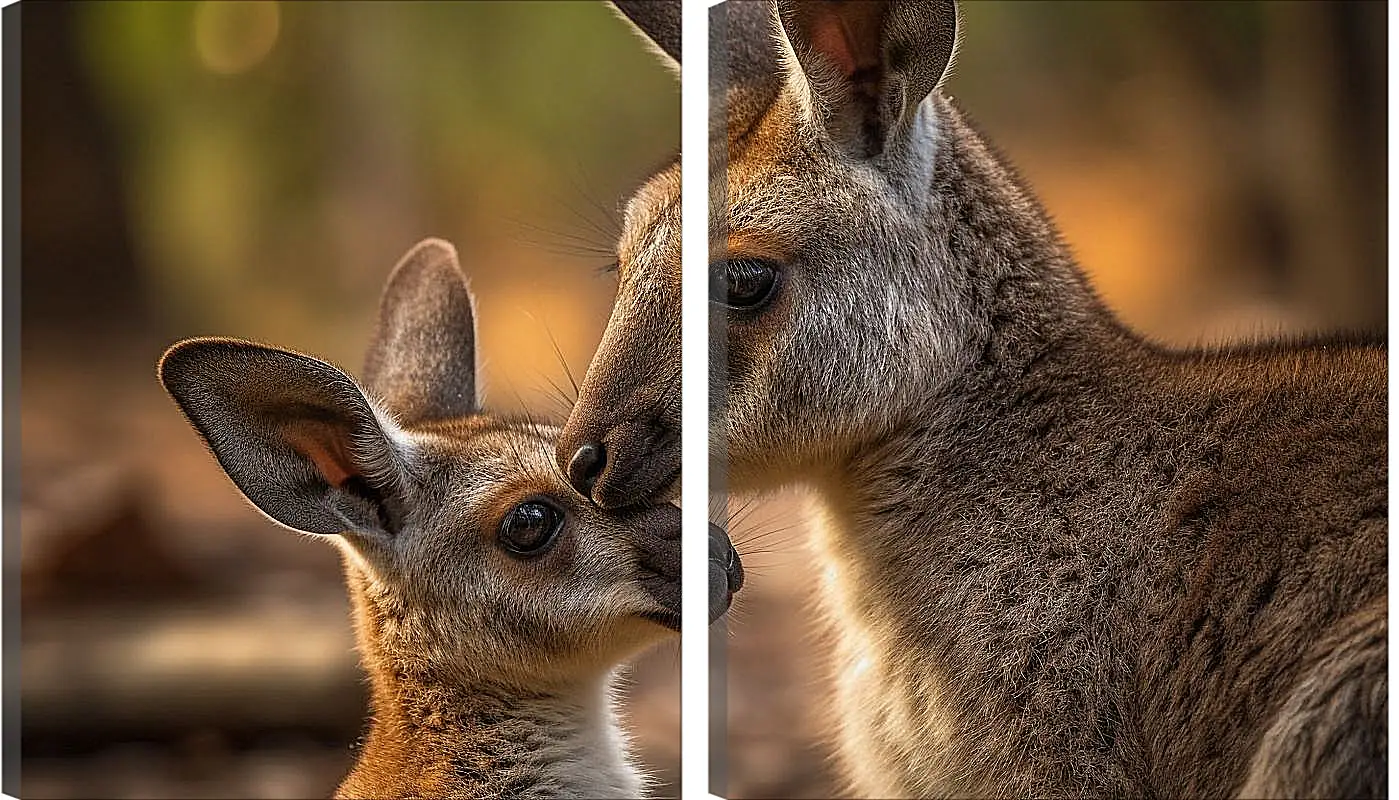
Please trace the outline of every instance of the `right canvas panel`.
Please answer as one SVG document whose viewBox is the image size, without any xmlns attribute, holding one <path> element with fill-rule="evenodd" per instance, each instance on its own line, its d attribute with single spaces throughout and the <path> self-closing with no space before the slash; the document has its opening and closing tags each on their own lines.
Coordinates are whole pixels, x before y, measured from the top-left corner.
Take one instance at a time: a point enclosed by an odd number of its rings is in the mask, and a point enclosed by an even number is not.
<svg viewBox="0 0 1399 800">
<path fill-rule="evenodd" d="M 742 589 L 711 637 L 711 791 L 730 798 L 997 796 L 1373 796 L 1385 793 L 1387 588 L 1386 6 L 1377 3 L 923 2 L 729 0 L 710 9 L 711 137 L 710 388 L 713 513 L 742 560 Z"/>
</svg>

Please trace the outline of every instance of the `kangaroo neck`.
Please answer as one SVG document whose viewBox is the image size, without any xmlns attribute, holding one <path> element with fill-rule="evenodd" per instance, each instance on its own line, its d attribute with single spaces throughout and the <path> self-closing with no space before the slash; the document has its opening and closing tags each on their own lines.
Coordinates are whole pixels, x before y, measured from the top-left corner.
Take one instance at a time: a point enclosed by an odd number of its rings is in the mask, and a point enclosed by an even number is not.
<svg viewBox="0 0 1399 800">
<path fill-rule="evenodd" d="M 983 505 L 970 495 L 960 507 L 948 494 L 965 491 L 969 480 L 985 481 L 984 491 L 1009 491 L 1007 485 L 988 478 L 986 446 L 994 441 L 995 461 L 1014 463 L 1016 453 L 1032 453 L 1042 446 L 1034 426 L 1022 423 L 1027 403 L 1072 417 L 1115 404 L 1092 398 L 1117 398 L 1140 373 L 1158 368 L 1155 351 L 1120 324 L 1099 300 L 1035 198 L 948 100 L 935 98 L 928 122 L 937 126 L 937 153 L 930 184 L 926 223 L 931 238 L 946 240 L 946 280 L 967 289 L 959 295 L 956 334 L 963 343 L 950 375 L 928 380 L 928 390 L 907 395 L 907 405 L 889 416 L 891 421 L 811 478 L 824 533 L 818 544 L 829 562 L 853 566 L 862 555 L 878 554 L 873 563 L 906 559 L 905 541 L 919 553 L 918 563 L 953 564 L 960 552 L 996 547 L 996 543 L 968 537 L 962 510 Z M 858 570 L 842 571 L 844 583 L 855 579 Z M 1026 544 L 1007 540 L 1008 553 Z M 1050 535 L 1047 531 L 1026 531 L 1025 536 Z"/>
<path fill-rule="evenodd" d="M 611 672 L 575 682 L 528 688 L 484 676 L 468 677 L 426 668 L 386 644 L 387 615 L 367 595 L 362 579 L 352 567 L 348 568 L 361 659 L 370 677 L 372 721 L 355 766 L 337 791 L 336 798 L 468 797 L 641 797 L 644 786 L 630 762 L 611 701 Z"/>
<path fill-rule="evenodd" d="M 1098 297 L 1034 195 L 949 100 L 937 96 L 920 118 L 928 148 L 936 148 L 921 199 L 908 200 L 920 207 L 927 242 L 925 272 L 939 275 L 939 284 L 957 289 L 944 292 L 939 300 L 948 310 L 934 323 L 942 327 L 931 334 L 946 343 L 944 358 L 925 363 L 927 371 L 893 392 L 872 386 L 888 402 L 876 425 L 863 425 L 864 436 L 850 436 L 851 447 L 828 462 L 837 465 L 834 475 L 819 476 L 816 482 L 847 479 L 842 466 L 867 459 L 890 439 L 910 435 L 934 437 L 965 421 L 963 412 L 974 407 L 978 423 L 993 424 L 998 398 L 1019 393 L 1034 381 L 1107 386 L 1132 371 L 1157 367 L 1157 351 L 1120 324 Z"/>
<path fill-rule="evenodd" d="M 456 796 L 489 797 L 640 797 L 641 783 L 622 755 L 624 747 L 605 688 L 568 695 L 534 694 L 493 686 L 455 687 L 399 679 L 375 690 L 373 723 L 356 766 L 341 788 L 338 797 Z"/>
<path fill-rule="evenodd" d="M 930 235 L 946 240 L 948 281 L 964 289 L 961 312 L 963 333 L 969 345 L 962 368 L 965 384 L 1017 378 L 1029 365 L 1066 348 L 1074 351 L 1097 350 L 1107 357 L 1115 351 L 1141 348 L 1141 342 L 1119 323 L 1098 297 L 1031 189 L 973 127 L 954 104 L 938 96 L 932 103 L 938 129 L 936 162 L 929 191 L 936 199 L 926 220 Z"/>
</svg>

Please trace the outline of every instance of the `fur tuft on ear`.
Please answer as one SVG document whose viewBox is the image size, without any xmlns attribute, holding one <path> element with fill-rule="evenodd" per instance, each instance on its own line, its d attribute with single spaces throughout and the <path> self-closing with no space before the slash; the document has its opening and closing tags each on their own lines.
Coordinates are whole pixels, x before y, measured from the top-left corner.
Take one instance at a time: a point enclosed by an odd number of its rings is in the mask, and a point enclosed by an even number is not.
<svg viewBox="0 0 1399 800">
<path fill-rule="evenodd" d="M 363 375 L 366 387 L 385 403 L 405 425 L 471 415 L 479 410 L 476 377 L 474 303 L 454 247 L 441 239 L 427 239 L 410 250 L 400 261 L 389 278 L 382 298 L 377 331 L 368 351 Z"/>
<path fill-rule="evenodd" d="M 640 33 L 651 43 L 670 67 L 678 73 L 681 57 L 681 0 L 612 0 L 611 5 Z"/>
<path fill-rule="evenodd" d="M 905 130 L 921 102 L 938 87 L 950 69 L 957 41 L 958 15 L 954 0 L 777 0 L 779 44 L 783 51 L 788 90 L 814 124 L 854 158 L 872 158 L 885 152 Z"/>
<path fill-rule="evenodd" d="M 160 360 L 157 376 L 233 482 L 256 507 L 283 526 L 313 534 L 359 533 L 389 535 L 397 531 L 403 512 L 405 467 L 409 454 L 406 439 L 387 416 L 376 411 L 351 378 L 332 365 L 304 355 L 239 340 L 206 338 L 187 340 L 171 347 Z"/>
</svg>

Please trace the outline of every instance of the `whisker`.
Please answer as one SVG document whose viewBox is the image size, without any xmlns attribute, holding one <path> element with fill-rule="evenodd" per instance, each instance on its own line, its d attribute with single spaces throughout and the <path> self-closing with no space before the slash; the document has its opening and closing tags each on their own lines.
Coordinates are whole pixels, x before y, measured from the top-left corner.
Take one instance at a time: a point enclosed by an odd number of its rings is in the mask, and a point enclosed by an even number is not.
<svg viewBox="0 0 1399 800">
<path fill-rule="evenodd" d="M 544 459 L 547 464 L 550 471 L 558 480 L 562 486 L 571 487 L 572 484 L 551 453 Z M 533 430 L 536 431 L 545 425 L 532 414 L 532 412 L 526 411 L 524 415 L 526 424 Z"/>
<path fill-rule="evenodd" d="M 782 565 L 776 564 L 761 563 L 761 564 L 744 564 L 744 570 L 746 575 L 759 578 L 763 578 L 772 574 L 773 570 Z"/>
<path fill-rule="evenodd" d="M 794 525 L 787 525 L 776 528 L 761 530 L 751 535 L 735 537 L 735 542 L 743 544 L 750 544 L 770 539 L 774 536 L 798 530 L 798 526 Z M 793 539 L 798 538 L 794 536 Z"/>
<path fill-rule="evenodd" d="M 573 389 L 573 396 L 576 402 L 576 400 L 580 393 L 579 386 L 566 360 L 556 339 L 546 321 L 543 323 L 545 331 L 560 365 L 563 369 L 568 380 Z"/>
<path fill-rule="evenodd" d="M 773 554 L 792 554 L 792 550 L 783 547 L 779 545 L 770 547 L 754 549 L 747 549 L 736 545 L 735 548 L 741 557 L 746 559 L 750 557 Z"/>
<path fill-rule="evenodd" d="M 537 323 L 544 331 L 559 364 L 573 389 L 572 402 L 576 403 L 579 393 L 579 385 L 548 323 L 529 310 L 524 310 L 524 313 Z"/>
<path fill-rule="evenodd" d="M 588 174 L 582 162 L 575 156 L 572 161 L 573 169 L 563 172 L 575 197 L 581 198 L 599 217 L 588 217 L 576 209 L 571 209 L 582 218 L 598 232 L 615 241 L 620 235 L 622 225 L 615 202 L 612 208 L 607 207 L 590 187 L 597 184 Z M 598 222 L 600 216 L 602 223 Z"/>
<path fill-rule="evenodd" d="M 751 497 L 746 497 L 737 509 L 728 511 L 728 524 L 732 527 L 738 527 L 747 522 L 757 508 L 756 498 Z"/>
<path fill-rule="evenodd" d="M 709 498 L 708 519 L 726 530 L 728 529 L 730 520 L 726 511 L 726 498 L 720 495 L 711 494 Z"/>
<path fill-rule="evenodd" d="M 568 415 L 576 404 L 576 394 L 571 396 L 559 385 L 550 377 L 541 372 L 537 372 L 540 376 L 551 388 L 554 392 L 545 394 L 552 400 L 557 400 L 562 402 L 564 409 L 564 416 Z"/>
<path fill-rule="evenodd" d="M 608 217 L 606 223 L 599 223 L 597 219 L 589 216 L 572 204 L 564 202 L 563 207 L 567 209 L 572 216 L 585 227 L 590 234 L 598 237 L 603 240 L 609 240 L 615 243 L 620 234 L 620 226 L 612 227 L 613 220 Z M 599 203 L 593 206 L 597 209 L 603 208 Z"/>
<path fill-rule="evenodd" d="M 588 176 L 575 152 L 572 158 L 557 164 L 553 172 L 564 177 L 548 200 L 563 213 L 554 213 L 554 219 L 542 224 L 512 218 L 505 220 L 514 230 L 514 239 L 559 255 L 604 260 L 599 272 L 613 271 L 616 264 L 616 244 L 621 234 L 621 222 L 615 211 L 610 211 L 588 187 L 595 182 Z"/>
<path fill-rule="evenodd" d="M 551 254 L 590 259 L 604 259 L 609 262 L 616 259 L 614 242 L 597 238 L 592 234 L 549 228 L 516 219 L 507 218 L 503 222 L 514 229 L 510 237 L 520 244 L 542 249 Z"/>
</svg>

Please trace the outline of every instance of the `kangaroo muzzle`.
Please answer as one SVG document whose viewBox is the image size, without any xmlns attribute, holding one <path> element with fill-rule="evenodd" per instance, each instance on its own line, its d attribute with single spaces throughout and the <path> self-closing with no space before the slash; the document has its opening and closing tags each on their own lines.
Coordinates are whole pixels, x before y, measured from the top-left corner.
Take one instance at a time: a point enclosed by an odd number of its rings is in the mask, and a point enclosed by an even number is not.
<svg viewBox="0 0 1399 800">
<path fill-rule="evenodd" d="M 734 595 L 743 587 L 744 575 L 740 557 L 722 527 L 709 523 L 709 619 L 712 624 L 725 614 L 731 605 Z"/>
<path fill-rule="evenodd" d="M 652 620 L 676 631 L 680 631 L 681 615 L 681 512 L 676 506 L 666 504 L 644 510 L 634 517 L 639 534 L 635 541 L 642 575 L 641 585 L 662 610 L 650 616 Z"/>
<path fill-rule="evenodd" d="M 641 582 L 646 591 L 665 611 L 652 617 L 656 621 L 678 631 L 680 622 L 681 564 L 681 514 L 677 507 L 667 504 L 642 511 L 638 521 L 642 533 L 637 542 L 641 568 L 645 575 Z M 723 528 L 711 523 L 708 527 L 708 573 L 709 585 L 708 604 L 709 620 L 712 624 L 727 612 L 735 595 L 743 587 L 744 575 L 740 557 Z"/>
<path fill-rule="evenodd" d="M 579 418 L 570 419 L 559 440 L 557 458 L 574 489 L 600 507 L 609 510 L 669 500 L 680 476 L 680 433 L 661 420 L 642 418 L 628 420 L 605 430 L 577 423 Z"/>
</svg>

